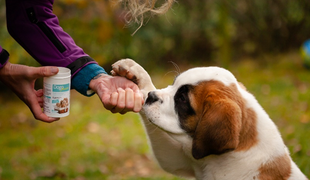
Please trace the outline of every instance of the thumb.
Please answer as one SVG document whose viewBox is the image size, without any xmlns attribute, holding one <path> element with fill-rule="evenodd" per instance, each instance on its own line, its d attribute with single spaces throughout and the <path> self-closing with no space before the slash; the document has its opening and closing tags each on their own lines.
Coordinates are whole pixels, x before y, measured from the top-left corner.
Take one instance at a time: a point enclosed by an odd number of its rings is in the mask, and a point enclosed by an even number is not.
<svg viewBox="0 0 310 180">
<path fill-rule="evenodd" d="M 56 67 L 50 66 L 47 66 L 43 67 L 36 67 L 34 71 L 34 74 L 33 75 L 38 78 L 41 77 L 47 77 L 52 76 L 58 73 L 59 71 L 60 70 Z"/>
</svg>

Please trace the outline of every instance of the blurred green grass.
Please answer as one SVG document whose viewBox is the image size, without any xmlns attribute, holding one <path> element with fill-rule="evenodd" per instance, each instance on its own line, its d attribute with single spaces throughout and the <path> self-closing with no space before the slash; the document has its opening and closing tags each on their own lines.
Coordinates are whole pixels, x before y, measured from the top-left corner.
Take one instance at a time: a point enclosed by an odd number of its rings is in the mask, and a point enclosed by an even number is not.
<svg viewBox="0 0 310 180">
<path fill-rule="evenodd" d="M 48 179 L 93 180 L 100 179 L 115 180 L 120 179 L 131 180 L 138 179 L 153 180 L 157 179 L 176 180 L 182 179 L 167 174 L 158 167 L 149 150 L 146 136 L 137 114 L 129 113 L 123 115 L 113 114 L 105 110 L 96 96 L 88 98 L 80 95 L 72 90 L 70 115 L 55 123 L 47 124 L 34 120 L 27 107 L 11 93 L 4 97 L 0 95 L 0 112 L 1 116 L 0 127 L 0 180 L 13 180 L 28 179 L 43 180 Z M 246 58 L 226 67 L 235 74 L 238 80 L 244 84 L 250 92 L 254 94 L 259 102 L 278 126 L 294 160 L 305 174 L 310 178 L 310 114 L 309 110 L 310 94 L 310 71 L 304 68 L 298 53 L 293 52 L 281 55 L 262 56 L 260 61 L 256 61 L 250 58 Z M 159 72 L 152 71 L 153 82 L 159 88 L 165 87 L 172 82 L 176 74 L 171 64 L 171 69 Z M 201 62 L 195 65 L 180 65 L 181 72 L 194 66 L 220 65 L 218 63 Z"/>
</svg>

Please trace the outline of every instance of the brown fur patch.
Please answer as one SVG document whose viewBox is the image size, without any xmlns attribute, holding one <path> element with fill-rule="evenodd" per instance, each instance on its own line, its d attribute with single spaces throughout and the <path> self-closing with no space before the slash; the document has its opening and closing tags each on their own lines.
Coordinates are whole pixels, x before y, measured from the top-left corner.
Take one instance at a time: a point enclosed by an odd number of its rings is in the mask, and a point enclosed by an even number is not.
<svg viewBox="0 0 310 180">
<path fill-rule="evenodd" d="M 257 131 L 256 126 L 257 120 L 256 113 L 251 109 L 247 108 L 243 113 L 242 122 L 242 130 L 240 133 L 240 142 L 238 148 L 235 150 L 240 151 L 245 151 L 249 149 L 254 146 L 257 142 Z"/>
<path fill-rule="evenodd" d="M 278 157 L 267 163 L 261 166 L 259 170 L 260 173 L 258 177 L 259 180 L 285 180 L 289 179 L 291 172 L 291 162 L 290 158 L 286 153 L 285 155 Z"/>
<path fill-rule="evenodd" d="M 198 131 L 209 131 L 206 133 L 201 133 L 196 140 L 201 141 L 205 140 L 204 146 L 216 146 L 213 148 L 219 148 L 219 154 L 232 150 L 240 151 L 244 151 L 252 147 L 257 143 L 256 116 L 255 112 L 252 109 L 246 108 L 244 100 L 237 88 L 238 87 L 234 84 L 227 86 L 218 81 L 205 81 L 207 82 L 202 82 L 193 88 L 189 94 L 191 105 L 196 112 L 196 116 L 188 118 L 184 125 L 193 138 L 197 130 Z M 212 136 L 215 142 L 208 140 L 207 142 L 204 136 Z M 224 151 L 226 147 L 228 151 Z M 214 145 L 210 142 L 216 143 Z M 203 128 L 199 127 L 203 125 Z M 221 145 L 218 144 L 219 141 Z M 222 122 L 215 122 L 220 121 Z"/>
</svg>

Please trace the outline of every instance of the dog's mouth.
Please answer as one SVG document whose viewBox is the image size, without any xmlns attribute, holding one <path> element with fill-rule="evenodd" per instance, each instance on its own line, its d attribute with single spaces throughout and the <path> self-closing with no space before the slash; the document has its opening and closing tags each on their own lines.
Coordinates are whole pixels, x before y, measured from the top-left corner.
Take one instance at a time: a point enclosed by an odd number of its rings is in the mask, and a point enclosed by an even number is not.
<svg viewBox="0 0 310 180">
<path fill-rule="evenodd" d="M 168 134 L 175 135 L 181 135 L 185 133 L 183 132 L 173 132 L 166 129 L 155 123 L 154 120 L 153 120 L 149 118 L 146 119 L 155 126 Z"/>
</svg>

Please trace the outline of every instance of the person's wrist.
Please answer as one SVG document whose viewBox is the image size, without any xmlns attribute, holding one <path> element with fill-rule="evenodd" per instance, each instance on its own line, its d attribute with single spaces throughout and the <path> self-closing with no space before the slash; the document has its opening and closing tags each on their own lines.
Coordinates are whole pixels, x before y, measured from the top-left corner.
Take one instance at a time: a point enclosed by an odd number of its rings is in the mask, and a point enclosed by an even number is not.
<svg viewBox="0 0 310 180">
<path fill-rule="evenodd" d="M 96 92 L 97 88 L 97 85 L 100 80 L 101 82 L 101 78 L 111 78 L 111 76 L 107 74 L 103 73 L 101 73 L 97 75 L 93 78 L 91 80 L 89 84 L 89 90 L 91 90 L 95 92 Z"/>
<path fill-rule="evenodd" d="M 106 73 L 106 71 L 100 66 L 96 63 L 91 63 L 93 64 L 88 64 L 88 65 L 84 67 L 72 77 L 72 79 L 71 84 L 72 82 L 72 88 L 79 92 L 80 93 L 88 97 L 89 97 L 95 94 L 95 92 L 94 91 L 90 91 L 90 85 L 89 87 L 90 82 L 93 78 L 99 74 L 104 73 Z"/>
<path fill-rule="evenodd" d="M 9 75 L 7 73 L 11 72 L 9 71 L 11 64 L 10 62 L 5 63 L 7 64 L 3 64 L 5 65 L 1 67 L 0 70 L 0 78 L 5 78 L 3 77 Z"/>
</svg>

